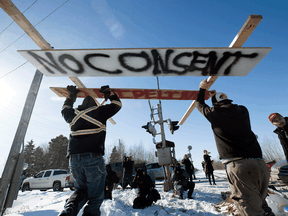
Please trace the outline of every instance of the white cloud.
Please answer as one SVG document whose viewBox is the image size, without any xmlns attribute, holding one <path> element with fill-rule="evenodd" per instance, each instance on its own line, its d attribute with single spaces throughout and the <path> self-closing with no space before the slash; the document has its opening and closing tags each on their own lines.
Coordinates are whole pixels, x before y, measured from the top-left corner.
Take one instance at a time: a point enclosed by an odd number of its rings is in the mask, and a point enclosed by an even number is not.
<svg viewBox="0 0 288 216">
<path fill-rule="evenodd" d="M 93 8 L 99 15 L 104 24 L 106 25 L 112 35 L 115 39 L 119 40 L 124 36 L 125 32 L 125 30 L 121 23 L 120 23 L 111 10 L 109 6 L 105 0 L 100 0 L 98 1 L 92 1 L 92 3 L 91 3 Z"/>
</svg>

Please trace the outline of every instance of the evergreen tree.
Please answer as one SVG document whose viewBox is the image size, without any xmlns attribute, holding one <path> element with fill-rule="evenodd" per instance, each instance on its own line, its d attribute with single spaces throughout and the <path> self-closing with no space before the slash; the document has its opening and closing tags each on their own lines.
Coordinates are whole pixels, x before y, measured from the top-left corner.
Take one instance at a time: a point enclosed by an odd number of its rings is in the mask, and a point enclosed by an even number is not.
<svg viewBox="0 0 288 216">
<path fill-rule="evenodd" d="M 116 146 L 114 146 L 112 150 L 112 152 L 110 156 L 109 163 L 112 163 L 119 162 L 119 156 L 120 156 L 117 150 Z"/>
<path fill-rule="evenodd" d="M 66 158 L 68 142 L 68 138 L 62 135 L 59 136 L 53 139 L 49 142 L 49 151 L 47 157 L 48 155 L 49 163 L 48 161 L 49 167 L 47 168 L 52 169 L 68 169 L 69 163 L 68 159 Z"/>
<path fill-rule="evenodd" d="M 35 162 L 34 169 L 37 174 L 39 172 L 46 169 L 46 164 L 45 160 L 44 153 L 43 149 L 39 146 L 35 149 L 34 154 Z"/>
<path fill-rule="evenodd" d="M 36 173 L 36 171 L 34 169 L 35 164 L 34 149 L 35 147 L 34 142 L 32 139 L 28 144 L 24 146 L 24 155 L 25 163 L 29 164 L 28 165 L 28 168 L 26 170 L 26 174 L 29 176 L 35 175 Z"/>
</svg>

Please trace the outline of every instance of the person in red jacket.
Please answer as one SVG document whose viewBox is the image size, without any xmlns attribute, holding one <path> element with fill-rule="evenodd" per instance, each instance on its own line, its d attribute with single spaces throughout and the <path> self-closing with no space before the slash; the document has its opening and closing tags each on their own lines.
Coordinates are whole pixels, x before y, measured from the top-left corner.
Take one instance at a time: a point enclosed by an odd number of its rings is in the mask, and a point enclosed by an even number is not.
<svg viewBox="0 0 288 216">
<path fill-rule="evenodd" d="M 122 106 L 121 102 L 117 95 L 107 86 L 102 86 L 100 92 L 104 94 L 105 100 L 109 99 L 112 103 L 98 107 L 95 101 L 90 95 L 84 98 L 82 105 L 78 105 L 78 109 L 72 107 L 77 97 L 78 89 L 77 91 L 76 86 L 67 86 L 67 90 L 69 94 L 65 101 L 61 112 L 63 117 L 70 127 L 71 131 L 68 146 L 67 155 L 72 174 L 75 180 L 75 186 L 76 190 L 68 200 L 63 211 L 57 216 L 76 216 L 79 211 L 84 205 L 86 203 L 82 216 L 96 216 L 101 215 L 100 207 L 104 199 L 104 193 L 106 173 L 103 157 L 105 151 L 106 121 L 120 110 Z"/>
<path fill-rule="evenodd" d="M 197 95 L 196 106 L 197 108 L 211 124 L 220 159 L 224 163 L 227 174 L 227 178 L 231 189 L 231 198 L 236 207 L 242 215 L 254 215 L 252 216 L 274 215 L 271 211 L 266 209 L 267 213 L 262 208 L 267 204 L 265 200 L 267 193 L 269 181 L 269 171 L 262 156 L 262 151 L 255 135 L 251 129 L 249 113 L 246 107 L 241 105 L 233 104 L 226 94 L 213 90 L 211 96 L 213 107 L 209 107 L 205 102 L 205 91 L 210 86 L 206 79 L 200 83 L 198 97 Z"/>
</svg>

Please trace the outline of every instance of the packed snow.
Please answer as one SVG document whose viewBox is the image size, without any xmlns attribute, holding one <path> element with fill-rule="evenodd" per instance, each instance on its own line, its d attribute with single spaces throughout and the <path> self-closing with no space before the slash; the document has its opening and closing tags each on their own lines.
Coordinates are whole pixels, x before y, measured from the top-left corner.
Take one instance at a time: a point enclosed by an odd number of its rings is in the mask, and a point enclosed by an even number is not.
<svg viewBox="0 0 288 216">
<path fill-rule="evenodd" d="M 144 216 L 187 215 L 207 216 L 218 215 L 223 215 L 214 208 L 214 205 L 222 201 L 221 192 L 225 192 L 229 191 L 229 186 L 227 180 L 225 170 L 214 170 L 216 185 L 210 185 L 203 171 L 198 171 L 196 174 L 195 187 L 193 195 L 192 194 L 193 199 L 187 199 L 187 190 L 184 195 L 184 199 L 180 200 L 178 196 L 174 194 L 173 190 L 166 192 L 163 189 L 163 181 L 156 181 L 156 188 L 159 192 L 161 196 L 161 200 L 159 200 L 150 207 L 143 209 L 133 209 L 132 206 L 137 193 L 137 189 L 129 189 L 129 187 L 124 191 L 120 188 L 113 190 L 112 196 L 114 200 L 104 200 L 101 206 L 101 215 L 106 216 Z M 63 209 L 65 201 L 73 192 L 65 188 L 63 192 L 54 192 L 52 189 L 44 192 L 38 190 L 23 192 L 19 191 L 18 198 L 13 202 L 13 207 L 7 209 L 4 215 L 9 216 L 57 216 Z M 275 213 L 277 212 L 278 201 L 272 200 L 273 196 L 270 195 L 266 200 Z M 81 216 L 83 210 L 81 210 L 77 216 Z M 285 214 L 276 214 L 280 216 Z"/>
</svg>

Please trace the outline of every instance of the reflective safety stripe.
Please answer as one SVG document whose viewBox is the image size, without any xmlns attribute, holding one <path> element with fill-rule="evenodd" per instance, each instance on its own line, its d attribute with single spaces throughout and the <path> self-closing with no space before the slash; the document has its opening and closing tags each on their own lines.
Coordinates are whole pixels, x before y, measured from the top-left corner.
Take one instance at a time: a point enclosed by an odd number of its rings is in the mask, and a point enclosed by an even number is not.
<svg viewBox="0 0 288 216">
<path fill-rule="evenodd" d="M 82 111 L 75 109 L 75 113 L 76 115 L 73 119 L 70 124 L 70 128 L 71 127 L 76 123 L 79 118 L 82 118 L 91 123 L 99 127 L 100 128 L 92 129 L 87 129 L 83 130 L 71 131 L 71 135 L 73 136 L 78 135 L 83 135 L 99 133 L 102 131 L 106 131 L 106 126 L 99 121 L 85 114 L 87 113 L 98 108 L 98 106 L 94 106 Z"/>
<path fill-rule="evenodd" d="M 62 110 L 66 108 L 73 108 L 69 105 L 63 105 Z"/>
<path fill-rule="evenodd" d="M 91 129 L 81 130 L 75 131 L 71 131 L 71 135 L 73 136 L 80 135 L 85 135 L 99 133 L 102 131 L 106 131 L 106 128 L 103 129 L 102 127 L 101 129 L 99 128 L 95 129 Z"/>
<path fill-rule="evenodd" d="M 122 103 L 119 101 L 114 100 L 110 103 L 112 104 L 113 103 L 121 107 L 122 107 Z"/>
<path fill-rule="evenodd" d="M 75 108 L 75 113 L 76 115 L 73 119 L 70 124 L 70 128 L 71 127 L 75 124 L 78 119 L 82 117 L 82 115 L 84 115 L 88 112 L 93 111 L 91 110 L 95 110 L 99 107 L 98 106 L 94 106 L 92 107 L 91 107 L 82 111 L 80 111 L 76 109 Z"/>
</svg>

